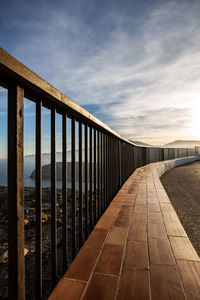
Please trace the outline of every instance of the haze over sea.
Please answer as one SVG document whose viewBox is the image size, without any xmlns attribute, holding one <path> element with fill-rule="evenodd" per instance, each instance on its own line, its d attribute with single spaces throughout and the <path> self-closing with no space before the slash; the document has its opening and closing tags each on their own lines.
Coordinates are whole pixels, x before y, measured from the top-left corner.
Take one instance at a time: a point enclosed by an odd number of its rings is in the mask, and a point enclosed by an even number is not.
<svg viewBox="0 0 200 300">
<path fill-rule="evenodd" d="M 24 186 L 27 187 L 35 187 L 35 180 L 30 178 L 31 173 L 32 173 L 35 168 L 35 155 L 28 155 L 24 157 Z M 0 158 L 0 186 L 7 186 L 7 158 Z M 50 155 L 49 153 L 46 153 L 42 154 L 42 166 L 50 164 Z M 49 187 L 51 186 L 51 182 L 47 179 L 43 179 L 42 182 L 42 187 Z M 62 153 L 58 152 L 56 156 L 56 161 L 61 163 L 62 159 Z M 62 182 L 61 180 L 57 180 L 57 188 L 62 188 Z M 71 151 L 68 151 L 67 156 L 68 157 L 67 161 L 70 162 L 71 160 Z M 69 189 L 71 186 L 71 182 L 67 182 L 69 183 L 67 185 Z M 78 151 L 76 151 L 76 161 L 78 156 Z M 78 181 L 76 184 L 76 188 L 78 189 Z"/>
</svg>

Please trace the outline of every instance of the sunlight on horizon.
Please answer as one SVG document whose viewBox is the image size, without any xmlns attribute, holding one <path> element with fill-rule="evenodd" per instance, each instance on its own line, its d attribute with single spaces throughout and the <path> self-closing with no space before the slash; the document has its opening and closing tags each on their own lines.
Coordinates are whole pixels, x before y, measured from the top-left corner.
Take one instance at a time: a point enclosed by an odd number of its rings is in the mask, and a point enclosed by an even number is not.
<svg viewBox="0 0 200 300">
<path fill-rule="evenodd" d="M 200 103 L 197 104 L 199 105 L 195 107 L 191 112 L 191 125 L 190 129 L 191 131 L 191 135 L 193 135 L 196 139 L 200 139 Z"/>
</svg>

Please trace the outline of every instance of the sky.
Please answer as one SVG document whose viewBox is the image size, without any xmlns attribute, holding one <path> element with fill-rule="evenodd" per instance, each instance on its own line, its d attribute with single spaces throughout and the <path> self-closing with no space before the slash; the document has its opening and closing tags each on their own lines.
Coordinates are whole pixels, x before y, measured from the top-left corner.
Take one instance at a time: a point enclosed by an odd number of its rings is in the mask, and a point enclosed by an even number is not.
<svg viewBox="0 0 200 300">
<path fill-rule="evenodd" d="M 152 144 L 164 144 L 177 139 L 200 139 L 200 7 L 200 1 L 186 0 L 163 1 L 109 0 L 72 0 L 58 1 L 47 0 L 23 1 L 1 0 L 0 13 L 0 46 L 58 89 L 67 96 L 85 108 L 125 138 L 133 140 L 138 140 Z M 30 133 L 34 124 L 34 104 L 25 101 L 25 109 L 26 135 L 30 137 Z M 0 124 L 6 122 L 5 108 L 6 110 L 5 92 L 0 88 Z M 48 121 L 49 113 L 44 111 L 44 134 L 48 143 Z M 34 143 L 27 143 L 27 153 L 31 153 Z"/>
</svg>

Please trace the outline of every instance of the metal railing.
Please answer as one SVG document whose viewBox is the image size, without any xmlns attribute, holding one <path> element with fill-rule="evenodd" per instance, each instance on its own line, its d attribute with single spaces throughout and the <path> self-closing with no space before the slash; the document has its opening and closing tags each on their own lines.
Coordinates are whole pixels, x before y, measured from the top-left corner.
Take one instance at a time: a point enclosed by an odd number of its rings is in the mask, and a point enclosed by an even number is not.
<svg viewBox="0 0 200 300">
<path fill-rule="evenodd" d="M 197 148 L 193 151 L 186 149 L 171 149 L 139 147 L 123 138 L 74 102 L 62 94 L 6 52 L 0 48 L 0 85 L 8 90 L 8 252 L 9 262 L 8 266 L 9 286 L 9 299 L 25 299 L 25 269 L 24 246 L 24 190 L 23 175 L 24 167 L 23 163 L 24 149 L 23 128 L 24 112 L 23 105 L 24 97 L 36 103 L 36 141 L 35 188 L 36 200 L 35 213 L 36 217 L 35 260 L 35 274 L 36 278 L 35 287 L 35 299 L 43 299 L 43 281 L 42 274 L 43 262 L 42 245 L 43 241 L 42 220 L 42 168 L 41 159 L 42 153 L 41 149 L 42 133 L 42 106 L 49 108 L 51 116 L 51 221 L 51 254 L 49 262 L 51 266 L 51 290 L 59 280 L 58 271 L 58 248 L 57 225 L 56 146 L 56 113 L 60 114 L 62 118 L 62 248 L 62 272 L 64 273 L 72 260 L 91 232 L 98 220 L 122 185 L 135 169 L 148 163 L 156 161 L 197 154 Z M 67 183 L 67 169 L 69 165 L 67 157 L 67 136 L 69 132 L 67 125 L 67 119 L 71 119 L 71 186 L 70 193 L 71 205 L 70 212 L 68 205 L 69 199 Z M 69 214 L 71 218 L 71 231 L 68 230 L 69 220 Z M 78 125 L 78 138 L 75 132 Z M 78 150 L 78 159 L 75 155 Z M 78 189 L 75 185 L 78 181 Z M 78 142 L 78 148 L 75 143 Z"/>
</svg>

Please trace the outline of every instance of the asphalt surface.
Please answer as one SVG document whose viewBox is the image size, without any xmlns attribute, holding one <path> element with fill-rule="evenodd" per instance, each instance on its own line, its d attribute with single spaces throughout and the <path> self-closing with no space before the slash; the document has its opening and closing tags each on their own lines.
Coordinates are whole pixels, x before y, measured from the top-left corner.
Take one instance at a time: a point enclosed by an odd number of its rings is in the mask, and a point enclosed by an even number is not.
<svg viewBox="0 0 200 300">
<path fill-rule="evenodd" d="M 200 257 L 200 162 L 196 162 L 194 163 L 178 167 L 166 172 L 160 179 L 179 218 L 189 238 L 197 252 Z"/>
</svg>

